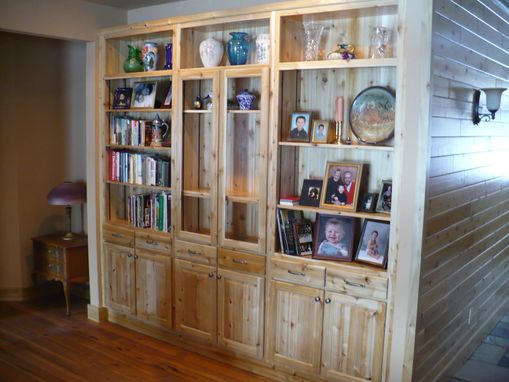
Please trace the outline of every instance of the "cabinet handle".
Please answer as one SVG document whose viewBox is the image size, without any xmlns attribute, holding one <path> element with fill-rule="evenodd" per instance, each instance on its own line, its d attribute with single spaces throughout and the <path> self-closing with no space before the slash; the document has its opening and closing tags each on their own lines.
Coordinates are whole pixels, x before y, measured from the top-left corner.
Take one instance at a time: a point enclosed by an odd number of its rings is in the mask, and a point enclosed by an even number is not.
<svg viewBox="0 0 509 382">
<path fill-rule="evenodd" d="M 201 256 L 201 254 L 202 253 L 198 252 L 191 250 L 188 249 L 187 251 L 189 255 Z"/>
<path fill-rule="evenodd" d="M 121 235 L 117 233 L 113 232 L 111 235 L 113 236 L 111 237 L 120 238 L 121 236 Z"/>
<path fill-rule="evenodd" d="M 138 259 L 140 257 L 138 255 L 134 255 L 134 259 Z"/>
<path fill-rule="evenodd" d="M 331 303 L 331 299 L 329 298 L 327 298 L 323 301 L 327 304 Z"/>
<path fill-rule="evenodd" d="M 157 245 L 157 244 L 154 240 L 148 239 L 147 238 L 146 243 L 149 245 Z"/>
<path fill-rule="evenodd" d="M 318 295 L 317 298 L 316 296 L 314 300 L 317 302 L 320 302 L 321 300 L 321 299 Z"/>
<path fill-rule="evenodd" d="M 288 270 L 288 273 L 293 275 L 305 277 L 306 275 L 305 273 L 299 272 L 294 272 L 290 270 Z"/>
<path fill-rule="evenodd" d="M 47 252 L 49 254 L 53 254 L 54 252 L 54 250 L 52 249 L 48 249 Z"/>
<path fill-rule="evenodd" d="M 235 263 L 245 265 L 249 264 L 248 263 L 247 261 L 243 260 L 235 259 L 235 257 L 232 261 Z"/>
<path fill-rule="evenodd" d="M 128 253 L 127 257 L 128 255 L 128 258 L 132 258 L 130 257 L 134 256 L 130 253 Z"/>
<path fill-rule="evenodd" d="M 356 283 L 351 282 L 347 280 L 345 280 L 345 283 L 350 286 L 363 288 L 367 287 L 364 284 Z"/>
<path fill-rule="evenodd" d="M 212 272 L 211 272 L 208 274 L 209 278 L 213 278 L 214 277 L 214 273 Z"/>
<path fill-rule="evenodd" d="M 219 275 L 218 274 L 217 279 L 222 279 L 222 277 L 223 276 Z"/>
<path fill-rule="evenodd" d="M 49 269 L 53 268 L 53 264 L 48 264 L 48 268 L 51 268 Z"/>
</svg>

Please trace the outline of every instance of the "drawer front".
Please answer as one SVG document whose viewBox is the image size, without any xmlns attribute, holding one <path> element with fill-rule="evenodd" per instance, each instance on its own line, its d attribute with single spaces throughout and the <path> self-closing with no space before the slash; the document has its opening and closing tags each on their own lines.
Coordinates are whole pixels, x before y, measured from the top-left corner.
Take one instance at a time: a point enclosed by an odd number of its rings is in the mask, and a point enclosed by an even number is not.
<svg viewBox="0 0 509 382">
<path fill-rule="evenodd" d="M 332 291 L 336 291 L 362 297 L 369 297 L 383 299 L 387 299 L 387 279 L 383 278 L 355 272 L 328 268 L 326 274 L 326 288 Z"/>
<path fill-rule="evenodd" d="M 64 267 L 63 250 L 52 246 L 41 243 L 36 243 L 35 246 L 34 267 L 37 272 L 44 275 L 49 278 L 63 277 L 64 273 Z"/>
<path fill-rule="evenodd" d="M 235 251 L 222 248 L 218 249 L 218 261 L 220 266 L 228 269 L 247 272 L 261 274 L 265 274 L 265 256 L 255 255 Z"/>
<path fill-rule="evenodd" d="M 105 225 L 103 228 L 104 241 L 107 242 L 124 246 L 129 247 L 134 247 L 134 231 L 121 227 L 109 225 Z"/>
<path fill-rule="evenodd" d="M 165 255 L 171 255 L 172 242 L 170 235 L 166 236 L 158 235 L 152 233 L 136 232 L 135 237 L 135 245 L 137 249 L 145 249 L 158 252 Z"/>
<path fill-rule="evenodd" d="M 325 267 L 321 266 L 304 263 L 293 262 L 285 260 L 275 259 L 271 259 L 271 275 L 273 279 L 291 282 L 301 284 L 312 287 L 323 288 L 325 280 Z"/>
<path fill-rule="evenodd" d="M 199 263 L 211 265 L 217 265 L 217 249 L 214 247 L 193 243 L 183 241 L 179 240 L 175 240 L 175 249 L 176 257 L 188 260 Z"/>
</svg>

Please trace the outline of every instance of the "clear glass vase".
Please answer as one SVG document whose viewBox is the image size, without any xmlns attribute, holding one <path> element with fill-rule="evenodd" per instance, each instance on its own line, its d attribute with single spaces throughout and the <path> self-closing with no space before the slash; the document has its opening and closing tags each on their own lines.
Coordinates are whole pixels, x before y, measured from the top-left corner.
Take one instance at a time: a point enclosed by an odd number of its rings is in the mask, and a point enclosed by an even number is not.
<svg viewBox="0 0 509 382">
<path fill-rule="evenodd" d="M 391 42 L 392 36 L 392 29 L 387 27 L 379 26 L 370 27 L 370 41 L 369 58 L 387 58 L 392 56 L 392 46 Z"/>
<path fill-rule="evenodd" d="M 320 41 L 324 30 L 324 26 L 322 25 L 311 22 L 303 22 L 304 34 L 303 33 L 304 45 L 304 61 L 311 61 L 318 60 L 319 52 Z"/>
</svg>

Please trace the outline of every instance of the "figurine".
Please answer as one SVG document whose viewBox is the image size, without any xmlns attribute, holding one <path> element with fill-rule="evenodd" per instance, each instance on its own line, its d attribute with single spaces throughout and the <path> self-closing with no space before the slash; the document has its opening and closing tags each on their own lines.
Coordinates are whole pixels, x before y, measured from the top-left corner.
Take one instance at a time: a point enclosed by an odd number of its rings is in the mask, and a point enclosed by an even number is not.
<svg viewBox="0 0 509 382">
<path fill-rule="evenodd" d="M 355 49 L 354 45 L 350 44 L 341 43 L 337 45 L 337 49 L 334 50 L 329 53 L 328 52 L 327 59 L 331 60 L 336 59 L 342 59 L 347 60 L 354 59 L 355 57 Z"/>
</svg>

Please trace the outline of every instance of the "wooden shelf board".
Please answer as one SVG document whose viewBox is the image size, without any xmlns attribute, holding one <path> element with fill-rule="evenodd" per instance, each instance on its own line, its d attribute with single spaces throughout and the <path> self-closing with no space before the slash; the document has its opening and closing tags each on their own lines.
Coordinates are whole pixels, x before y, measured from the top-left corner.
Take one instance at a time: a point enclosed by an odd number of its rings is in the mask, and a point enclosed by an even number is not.
<svg viewBox="0 0 509 382">
<path fill-rule="evenodd" d="M 361 68 L 393 67 L 397 67 L 397 58 L 386 58 L 382 59 L 363 59 L 341 60 L 331 60 L 309 61 L 287 62 L 281 62 L 278 66 L 279 70 L 294 70 L 317 69 L 338 69 Z"/>
<path fill-rule="evenodd" d="M 211 194 L 209 189 L 199 189 L 195 190 L 183 190 L 183 196 L 187 197 L 206 198 L 210 198 Z"/>
<path fill-rule="evenodd" d="M 277 207 L 283 209 L 296 210 L 306 212 L 311 212 L 316 213 L 338 215 L 347 216 L 359 218 L 363 218 L 376 220 L 383 221 L 390 221 L 390 214 L 379 213 L 357 212 L 348 211 L 342 210 L 328 209 L 315 207 L 296 205 L 292 206 L 288 205 L 284 205 L 278 204 Z"/>
<path fill-rule="evenodd" d="M 135 232 L 154 234 L 155 235 L 172 236 L 172 233 L 170 232 L 161 231 L 149 228 L 146 228 L 136 227 L 126 221 L 122 220 L 108 220 L 104 223 L 117 226 L 133 230 Z"/>
<path fill-rule="evenodd" d="M 232 192 L 227 192 L 225 198 L 230 202 L 238 203 L 251 204 L 256 204 L 260 201 L 258 195 L 246 193 Z"/>
<path fill-rule="evenodd" d="M 349 145 L 345 144 L 330 144 L 318 143 L 296 142 L 286 142 L 282 141 L 278 143 L 281 146 L 306 147 L 312 147 L 332 149 L 360 150 L 388 151 L 394 151 L 394 148 L 391 146 L 364 145 L 359 145 L 353 144 Z"/>
<path fill-rule="evenodd" d="M 198 110 L 192 109 L 186 109 L 185 108 L 184 113 L 193 114 L 207 114 L 212 113 L 212 110 L 207 110 L 197 109 Z"/>
<path fill-rule="evenodd" d="M 190 74 L 194 72 L 200 72 L 205 71 L 210 72 L 226 70 L 226 71 L 230 70 L 241 71 L 245 70 L 246 71 L 251 71 L 255 69 L 260 69 L 265 68 L 271 66 L 268 64 L 246 64 L 244 65 L 230 65 L 211 67 L 201 67 L 185 68 L 181 68 L 180 71 L 183 74 Z"/>
<path fill-rule="evenodd" d="M 169 108 L 131 108 L 129 109 L 105 109 L 105 112 L 110 113 L 125 113 L 146 112 L 158 112 L 158 113 L 162 112 L 166 112 L 171 113 L 173 109 Z"/>
<path fill-rule="evenodd" d="M 172 191 L 172 187 L 164 187 L 158 186 L 146 185 L 134 184 L 130 183 L 107 180 L 106 183 L 109 184 L 117 185 L 134 187 L 157 191 Z"/>
<path fill-rule="evenodd" d="M 252 110 L 228 110 L 227 112 L 230 114 L 256 114 L 261 112 L 262 111 L 258 109 L 254 110 L 254 109 Z"/>
<path fill-rule="evenodd" d="M 110 80 L 133 79 L 142 78 L 165 77 L 170 77 L 174 74 L 172 70 L 159 70 L 155 71 L 147 72 L 123 73 L 119 73 L 105 76 L 104 79 L 106 81 Z"/>
<path fill-rule="evenodd" d="M 140 146 L 124 145 L 112 144 L 108 144 L 107 143 L 106 148 L 113 149 L 136 150 L 134 151 L 156 152 L 162 152 L 169 155 L 171 152 L 171 147 L 162 147 Z"/>
</svg>

